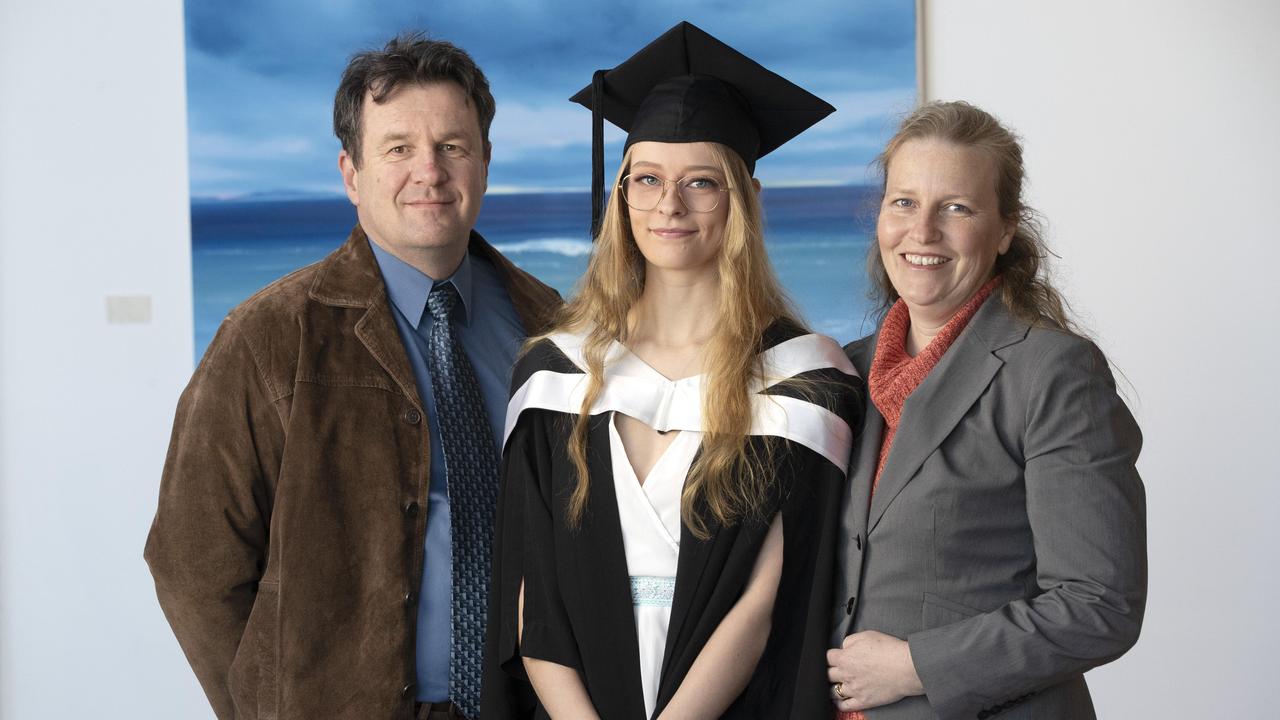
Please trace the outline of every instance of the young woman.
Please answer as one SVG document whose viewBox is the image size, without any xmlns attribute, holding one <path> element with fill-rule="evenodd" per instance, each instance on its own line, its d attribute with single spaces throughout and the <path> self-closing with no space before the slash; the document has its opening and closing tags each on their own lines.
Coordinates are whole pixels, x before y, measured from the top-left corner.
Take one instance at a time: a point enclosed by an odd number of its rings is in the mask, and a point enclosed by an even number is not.
<svg viewBox="0 0 1280 720">
<path fill-rule="evenodd" d="M 554 331 L 532 343 L 514 371 L 494 564 L 484 718 L 510 717 L 509 678 L 527 676 L 536 692 L 539 718 L 623 718 L 813 717 L 831 713 L 824 696 L 825 630 L 819 618 L 828 617 L 838 504 L 860 399 L 856 375 L 838 346 L 828 338 L 807 333 L 791 311 L 766 259 L 754 160 L 831 112 L 829 106 L 688 24 L 681 24 L 584 90 L 583 102 L 629 131 L 624 157 L 585 278 Z M 813 108 L 774 128 L 774 107 L 805 107 Z"/>
</svg>

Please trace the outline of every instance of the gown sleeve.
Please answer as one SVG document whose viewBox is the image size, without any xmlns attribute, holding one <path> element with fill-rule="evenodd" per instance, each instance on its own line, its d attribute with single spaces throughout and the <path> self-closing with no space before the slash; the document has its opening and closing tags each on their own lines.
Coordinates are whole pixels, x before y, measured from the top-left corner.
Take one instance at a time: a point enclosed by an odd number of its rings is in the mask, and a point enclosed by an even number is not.
<svg viewBox="0 0 1280 720">
<path fill-rule="evenodd" d="M 836 564 L 836 541 L 847 466 L 838 466 L 822 455 L 797 443 L 782 442 L 775 460 L 783 529 L 783 570 L 775 600 L 770 639 L 746 692 L 733 709 L 733 717 L 814 719 L 829 720 L 834 713 L 828 694 L 826 652 Z M 800 382 L 778 385 L 770 392 L 802 398 L 828 409 L 843 420 L 855 435 L 860 429 L 865 388 L 862 379 L 833 369 L 805 373 Z"/>
<path fill-rule="evenodd" d="M 533 657 L 580 669 L 581 665 L 572 629 L 560 594 L 555 550 L 559 500 L 554 499 L 553 452 L 564 452 L 559 413 L 528 408 L 521 413 L 504 446 L 498 505 L 496 512 L 481 715 L 487 719 L 533 718 L 537 704 L 523 667 L 522 657 Z M 525 596 L 523 638 L 519 633 L 518 606 L 522 582 Z"/>
<path fill-rule="evenodd" d="M 553 496 L 552 453 L 558 449 L 549 439 L 548 427 L 553 415 L 547 411 L 527 411 L 514 432 L 505 462 L 505 478 L 511 503 L 520 503 L 523 507 L 522 548 L 516 551 L 523 554 L 524 612 L 523 634 L 519 644 L 518 655 L 552 662 L 581 670 L 581 662 L 560 589 L 556 547 L 556 525 L 560 522 L 557 508 L 561 501 Z M 511 594 L 511 630 L 516 629 L 515 602 L 521 579 L 511 573 L 511 583 L 503 589 L 504 598 Z"/>
</svg>

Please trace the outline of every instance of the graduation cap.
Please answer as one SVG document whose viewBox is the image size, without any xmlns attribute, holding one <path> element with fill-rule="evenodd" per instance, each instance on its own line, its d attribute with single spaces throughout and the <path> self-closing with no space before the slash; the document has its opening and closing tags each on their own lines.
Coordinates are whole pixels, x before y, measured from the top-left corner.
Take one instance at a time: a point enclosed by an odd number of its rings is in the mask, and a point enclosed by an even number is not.
<svg viewBox="0 0 1280 720">
<path fill-rule="evenodd" d="M 629 133 L 623 150 L 640 141 L 678 143 L 707 141 L 720 143 L 736 151 L 753 174 L 756 160 L 774 150 L 836 110 L 831 105 L 761 65 L 692 24 L 681 22 L 613 69 L 596 71 L 590 84 L 570 99 L 593 111 L 592 236 L 598 233 L 603 203 L 603 118 Z"/>
</svg>

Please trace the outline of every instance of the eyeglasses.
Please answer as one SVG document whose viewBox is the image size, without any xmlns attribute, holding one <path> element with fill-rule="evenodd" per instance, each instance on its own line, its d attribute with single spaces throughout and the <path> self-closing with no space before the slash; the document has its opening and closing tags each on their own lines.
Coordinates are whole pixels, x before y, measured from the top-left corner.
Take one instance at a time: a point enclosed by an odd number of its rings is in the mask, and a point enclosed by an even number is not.
<svg viewBox="0 0 1280 720">
<path fill-rule="evenodd" d="M 730 188 L 722 186 L 721 182 L 712 177 L 702 176 L 688 177 L 677 180 L 667 180 L 649 173 L 637 173 L 624 176 L 618 186 L 626 203 L 632 208 L 639 211 L 650 211 L 658 207 L 664 197 L 668 183 L 676 184 L 677 194 L 684 206 L 692 212 L 706 213 L 715 210 L 718 206 L 722 197 Z"/>
</svg>

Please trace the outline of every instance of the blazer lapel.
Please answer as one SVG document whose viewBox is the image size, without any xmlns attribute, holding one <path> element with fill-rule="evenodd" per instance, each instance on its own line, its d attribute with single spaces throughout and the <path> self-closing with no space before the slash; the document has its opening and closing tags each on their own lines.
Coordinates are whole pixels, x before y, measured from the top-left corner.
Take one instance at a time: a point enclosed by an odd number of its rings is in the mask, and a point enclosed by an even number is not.
<svg viewBox="0 0 1280 720">
<path fill-rule="evenodd" d="M 850 472 L 845 510 L 846 515 L 843 526 L 860 534 L 867 529 L 872 485 L 878 461 L 879 451 L 885 428 L 884 418 L 868 397 L 863 429 L 855 448 Z"/>
<path fill-rule="evenodd" d="M 1009 315 L 997 293 L 993 293 L 924 381 L 905 401 L 902 416 L 879 485 L 873 494 L 868 521 L 868 533 L 873 532 L 888 506 L 913 478 L 924 462 L 947 437 L 986 389 L 1004 363 L 994 352 L 1024 338 L 1028 329 Z"/>
<path fill-rule="evenodd" d="M 872 401 L 868 391 L 865 397 L 865 409 L 862 428 L 852 452 L 842 526 L 857 535 L 864 533 L 867 527 L 868 515 L 872 484 L 877 466 L 885 425 L 883 417 Z M 878 336 L 874 340 L 861 348 L 861 352 L 852 352 L 849 357 L 863 378 L 867 378 Z"/>
</svg>

